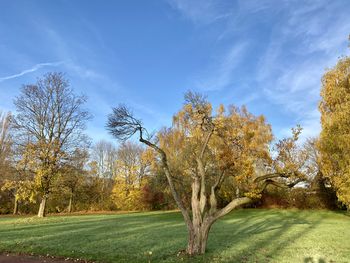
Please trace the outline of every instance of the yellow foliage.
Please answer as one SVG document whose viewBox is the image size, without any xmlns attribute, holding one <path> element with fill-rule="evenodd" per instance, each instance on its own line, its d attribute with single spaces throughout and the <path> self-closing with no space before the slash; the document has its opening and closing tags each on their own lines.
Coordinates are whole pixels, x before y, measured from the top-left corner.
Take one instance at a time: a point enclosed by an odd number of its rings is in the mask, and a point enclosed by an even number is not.
<svg viewBox="0 0 350 263">
<path fill-rule="evenodd" d="M 33 181 L 27 180 L 21 181 L 5 180 L 5 181 L 3 185 L 0 190 L 3 191 L 9 191 L 13 192 L 15 198 L 19 201 L 28 201 L 32 203 L 36 203 L 35 197 L 37 193 L 36 192 L 35 185 Z"/>
<path fill-rule="evenodd" d="M 142 189 L 128 185 L 120 181 L 117 181 L 113 189 L 112 194 L 112 198 L 114 202 L 118 209 L 123 210 L 133 211 L 134 210 L 142 210 L 146 209 L 146 208 L 142 201 Z"/>
<path fill-rule="evenodd" d="M 165 150 L 172 175 L 182 182 L 182 185 L 189 187 L 193 174 L 197 172 L 197 159 L 199 156 L 207 135 L 210 131 L 210 129 L 214 129 L 203 158 L 205 164 L 207 177 L 206 179 L 207 185 L 213 185 L 221 173 L 225 173 L 226 179 L 222 184 L 220 193 L 223 199 L 228 201 L 235 197 L 237 188 L 239 188 L 249 195 L 250 191 L 255 186 L 251 183 L 255 177 L 254 162 L 259 159 L 266 159 L 268 162 L 270 157 L 269 150 L 269 145 L 272 139 L 271 127 L 265 121 L 264 116 L 255 116 L 247 111 L 246 107 L 238 108 L 231 106 L 227 112 L 224 106 L 220 105 L 217 110 L 217 115 L 212 118 L 212 105 L 208 103 L 200 109 L 196 109 L 192 104 L 185 104 L 183 108 L 174 116 L 172 129 L 163 129 L 158 135 L 160 147 Z M 253 189 L 250 195 L 254 196 L 254 189 Z"/>
<path fill-rule="evenodd" d="M 323 77 L 321 95 L 322 99 L 319 108 L 321 112 L 321 117 L 322 129 L 320 137 L 320 145 L 322 164 L 322 171 L 325 176 L 329 178 L 337 193 L 339 200 L 345 204 L 350 209 L 350 116 L 350 57 L 345 57 L 340 59 L 335 67 L 327 71 Z"/>
<path fill-rule="evenodd" d="M 123 143 L 118 150 L 118 158 L 116 162 L 116 167 L 115 184 L 112 193 L 112 198 L 118 209 L 125 210 L 142 210 L 146 208 L 142 201 L 142 188 L 145 184 L 147 180 L 147 169 L 154 160 L 154 152 L 150 150 L 146 150 L 132 143 Z"/>
</svg>

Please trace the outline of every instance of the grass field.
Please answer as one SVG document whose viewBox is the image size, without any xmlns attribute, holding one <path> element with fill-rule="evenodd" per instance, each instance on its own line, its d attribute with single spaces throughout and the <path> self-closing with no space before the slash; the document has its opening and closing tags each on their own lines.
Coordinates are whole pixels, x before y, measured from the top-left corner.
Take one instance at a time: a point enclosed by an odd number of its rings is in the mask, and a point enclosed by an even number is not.
<svg viewBox="0 0 350 263">
<path fill-rule="evenodd" d="M 325 211 L 268 210 L 237 210 L 228 215 L 214 225 L 211 231 L 206 255 L 193 258 L 188 258 L 182 254 L 177 256 L 178 251 L 186 247 L 186 230 L 180 214 L 176 212 L 157 212 L 101 215 L 64 216 L 54 216 L 41 219 L 26 217 L 0 217 L 0 251 L 22 252 L 94 260 L 100 262 L 311 262 L 323 263 L 328 262 L 350 262 L 350 218 L 348 214 Z M 153 255 L 148 255 L 151 250 Z"/>
</svg>

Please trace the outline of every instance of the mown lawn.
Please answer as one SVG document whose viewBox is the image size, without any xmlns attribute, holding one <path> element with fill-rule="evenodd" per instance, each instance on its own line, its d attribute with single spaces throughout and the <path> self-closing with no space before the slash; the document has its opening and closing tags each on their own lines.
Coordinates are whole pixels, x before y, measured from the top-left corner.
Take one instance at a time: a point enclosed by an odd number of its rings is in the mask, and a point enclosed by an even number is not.
<svg viewBox="0 0 350 263">
<path fill-rule="evenodd" d="M 269 210 L 260 210 L 246 209 L 232 212 L 214 225 L 210 234 L 206 255 L 193 258 L 188 258 L 181 254 L 177 256 L 178 252 L 186 247 L 186 230 L 180 214 L 176 212 L 156 212 L 100 215 L 64 216 L 54 216 L 43 219 L 18 217 L 0 217 L 0 251 L 6 251 L 30 253 L 87 259 L 102 262 L 276 262 L 314 262 L 318 263 L 331 262 L 350 262 L 350 216 L 345 213 L 325 211 Z M 147 254 L 152 250 L 152 256 Z"/>
</svg>

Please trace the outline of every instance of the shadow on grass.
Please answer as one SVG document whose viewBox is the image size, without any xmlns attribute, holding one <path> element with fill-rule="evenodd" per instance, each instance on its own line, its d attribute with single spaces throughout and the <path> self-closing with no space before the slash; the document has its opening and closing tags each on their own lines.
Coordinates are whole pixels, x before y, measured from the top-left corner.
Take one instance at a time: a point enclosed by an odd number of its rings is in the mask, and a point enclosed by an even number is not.
<svg viewBox="0 0 350 263">
<path fill-rule="evenodd" d="M 208 247 L 209 257 L 203 255 L 203 261 L 208 262 L 212 260 L 211 255 L 215 255 L 216 259 L 220 262 L 270 262 L 287 246 L 303 236 L 307 234 L 315 228 L 321 223 L 321 219 L 309 221 L 307 216 L 301 213 L 297 213 L 283 214 L 273 210 L 271 211 L 262 211 L 249 216 L 249 212 L 245 219 L 243 215 L 238 215 L 239 221 L 230 222 L 224 219 L 218 222 L 213 229 L 212 234 L 209 238 L 209 245 Z M 299 229 L 294 230 L 296 225 L 300 225 Z M 293 234 L 287 233 L 293 231 Z"/>
<path fill-rule="evenodd" d="M 86 218 L 78 216 L 62 217 L 59 216 L 54 218 L 50 217 L 46 218 L 37 218 L 35 217 L 27 218 L 27 220 L 17 220 L 11 223 L 7 222 L 7 224 L 12 226 L 14 229 L 4 228 L 8 231 L 16 230 L 17 231 L 34 229 L 43 228 L 48 231 L 54 230 L 52 231 L 63 229 L 79 227 L 87 227 L 95 225 L 103 222 L 107 223 L 111 223 L 122 224 L 125 226 L 130 226 L 134 224 L 139 224 L 140 219 L 146 223 L 148 221 L 152 222 L 160 220 L 163 218 L 167 218 L 167 221 L 177 221 L 178 215 L 180 215 L 176 212 L 167 213 L 165 214 L 147 214 L 147 216 L 143 213 L 128 214 L 116 215 L 110 215 L 86 216 Z M 0 224 L 0 233 L 3 233 L 2 227 Z M 172 215 L 174 216 L 173 220 L 168 215 Z"/>
<path fill-rule="evenodd" d="M 54 254 L 59 256 L 80 257 L 82 256 L 87 259 L 100 260 L 104 262 L 119 262 L 126 258 L 132 259 L 135 263 L 143 260 L 145 252 L 152 250 L 156 252 L 154 258 L 161 260 L 172 256 L 176 253 L 171 250 L 175 248 L 177 252 L 180 247 L 184 246 L 184 242 L 186 235 L 186 229 L 179 213 L 165 213 L 163 214 L 131 215 L 123 216 L 109 216 L 92 219 L 83 220 L 71 219 L 66 221 L 50 222 L 42 224 L 38 223 L 23 226 L 19 225 L 14 228 L 1 226 L 0 231 L 0 248 L 4 247 L 11 251 L 18 251 L 44 253 Z M 181 235 L 179 239 L 177 235 Z"/>
<path fill-rule="evenodd" d="M 176 262 L 182 259 L 175 256 L 179 250 L 185 248 L 187 240 L 187 231 L 180 213 L 174 212 L 170 213 L 115 215 L 80 217 L 71 217 L 67 220 L 62 221 L 56 220 L 42 224 L 26 225 L 17 225 L 15 228 L 0 226 L 0 240 L 6 241 L 7 248 L 26 251 L 33 250 L 39 253 L 48 253 L 60 256 L 79 257 L 106 262 L 145 262 L 145 252 L 152 251 L 152 263 L 161 261 Z M 310 213 L 270 210 L 237 210 L 215 223 L 209 235 L 207 255 L 190 258 L 182 258 L 185 262 L 270 262 L 288 245 L 311 231 L 321 223 L 321 217 L 311 220 Z M 316 262 L 311 258 L 305 258 L 304 263 Z"/>
<path fill-rule="evenodd" d="M 304 259 L 304 263 L 326 263 L 326 260 L 322 258 L 318 259 L 315 259 L 311 257 L 308 257 Z"/>
</svg>

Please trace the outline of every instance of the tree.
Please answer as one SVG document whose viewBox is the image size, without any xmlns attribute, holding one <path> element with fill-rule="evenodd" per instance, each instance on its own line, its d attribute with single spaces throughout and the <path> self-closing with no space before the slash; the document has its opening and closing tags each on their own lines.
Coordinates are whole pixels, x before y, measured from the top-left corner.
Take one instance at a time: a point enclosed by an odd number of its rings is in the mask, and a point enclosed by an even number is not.
<svg viewBox="0 0 350 263">
<path fill-rule="evenodd" d="M 1 191 L 9 191 L 13 197 L 14 199 L 14 204 L 13 213 L 14 215 L 18 214 L 19 210 L 19 202 L 24 201 L 28 201 L 34 203 L 35 203 L 35 194 L 36 196 L 35 187 L 33 181 L 27 180 L 12 180 L 6 179 L 3 184 L 1 188 Z"/>
<path fill-rule="evenodd" d="M 147 174 L 147 169 L 149 165 L 147 157 L 147 152 L 140 146 L 134 143 L 130 142 L 126 142 L 121 144 L 117 151 L 116 172 L 114 189 L 113 190 L 113 198 L 116 204 L 119 209 L 132 210 L 139 210 L 144 209 L 144 204 L 142 201 L 143 193 L 142 188 L 145 184 L 145 178 Z"/>
<path fill-rule="evenodd" d="M 67 163 L 63 166 L 61 170 L 62 178 L 62 185 L 68 189 L 69 195 L 69 201 L 67 209 L 67 212 L 70 213 L 73 211 L 73 204 L 76 193 L 78 188 L 82 183 L 84 178 L 84 174 L 86 174 L 84 168 L 87 163 L 88 159 L 88 153 L 87 149 L 79 149 L 77 148 L 69 159 Z"/>
<path fill-rule="evenodd" d="M 12 152 L 11 157 L 9 160 L 11 166 L 9 175 L 2 187 L 1 190 L 10 192 L 14 200 L 14 205 L 13 214 L 17 214 L 19 210 L 19 203 L 24 201 L 28 201 L 31 203 L 35 203 L 36 192 L 36 188 L 34 180 L 33 171 L 32 153 L 31 148 L 28 144 L 26 145 L 22 145 L 14 144 L 12 148 Z"/>
<path fill-rule="evenodd" d="M 173 127 L 162 129 L 158 134 L 156 140 L 152 140 L 140 120 L 134 117 L 130 110 L 122 105 L 113 109 L 113 113 L 109 115 L 107 126 L 111 134 L 119 140 L 125 140 L 138 133 L 140 142 L 154 150 L 158 155 L 158 161 L 161 166 L 166 177 L 173 197 L 184 218 L 189 235 L 187 249 L 189 255 L 201 254 L 205 252 L 209 231 L 215 221 L 239 206 L 253 202 L 255 198 L 260 198 L 262 191 L 270 184 L 278 186 L 293 186 L 299 182 L 303 176 L 301 172 L 302 163 L 293 163 L 297 160 L 303 162 L 302 158 L 294 151 L 300 128 L 295 130 L 292 138 L 280 141 L 277 145 L 277 158 L 271 158 L 269 151 L 269 145 L 272 139 L 271 129 L 262 115 L 257 117 L 251 114 L 244 108 L 231 107 L 226 115 L 223 105 L 219 107 L 217 114 L 213 116 L 211 105 L 204 96 L 190 92 L 185 95 L 185 104 L 181 111 L 173 117 Z M 230 193 L 232 199 L 222 208 L 218 206 L 218 196 L 221 186 L 234 183 L 240 186 L 241 193 L 238 198 Z"/>
<path fill-rule="evenodd" d="M 337 194 L 338 199 L 350 210 L 350 117 L 350 57 L 345 57 L 340 59 L 335 67 L 327 71 L 322 78 L 321 101 L 319 105 L 319 109 L 321 113 L 321 118 L 322 130 L 320 136 L 320 147 L 322 163 L 322 172 L 325 177 L 329 179 Z"/>
<path fill-rule="evenodd" d="M 18 207 L 18 200 L 15 194 L 15 184 L 13 180 L 13 175 L 11 167 L 11 161 L 14 155 L 13 148 L 13 140 L 11 132 L 11 114 L 0 111 L 0 191 L 7 191 L 11 194 L 14 199 L 14 208 L 13 213 L 17 215 Z"/>
<path fill-rule="evenodd" d="M 83 133 L 86 121 L 90 119 L 90 114 L 81 107 L 86 101 L 86 96 L 79 96 L 75 94 L 62 73 L 48 73 L 38 80 L 36 84 L 23 86 L 19 96 L 15 98 L 14 103 L 16 107 L 17 114 L 14 119 L 14 125 L 19 137 L 26 140 L 29 138 L 29 142 L 33 155 L 33 160 L 37 163 L 36 170 L 36 180 L 41 197 L 41 201 L 38 216 L 41 217 L 45 216 L 46 202 L 51 190 L 52 183 L 57 177 L 59 169 L 65 161 L 74 151 L 79 145 L 87 143 L 87 138 Z"/>
<path fill-rule="evenodd" d="M 8 167 L 9 166 L 8 164 L 10 157 L 12 153 L 11 152 L 12 140 L 10 132 L 11 124 L 11 114 L 0 111 L 0 167 L 1 171 L 5 171 Z"/>
<path fill-rule="evenodd" d="M 96 175 L 101 178 L 113 179 L 115 175 L 115 164 L 117 157 L 117 151 L 115 146 L 111 143 L 107 141 L 103 140 L 101 140 L 96 143 L 93 147 L 92 152 L 92 158 L 96 163 L 97 167 L 96 168 Z"/>
<path fill-rule="evenodd" d="M 109 205 L 111 192 L 113 188 L 114 183 L 114 179 L 116 175 L 116 171 L 117 151 L 115 145 L 110 142 L 102 140 L 93 145 L 92 152 L 92 159 L 90 165 L 94 167 L 93 171 L 95 176 L 97 176 L 96 182 L 98 182 L 101 187 L 99 196 L 100 204 L 104 207 Z"/>
</svg>

